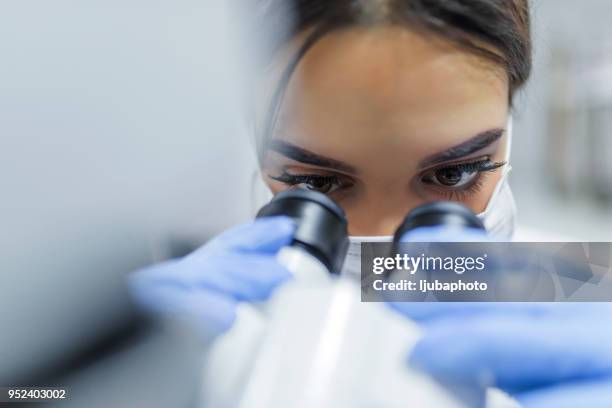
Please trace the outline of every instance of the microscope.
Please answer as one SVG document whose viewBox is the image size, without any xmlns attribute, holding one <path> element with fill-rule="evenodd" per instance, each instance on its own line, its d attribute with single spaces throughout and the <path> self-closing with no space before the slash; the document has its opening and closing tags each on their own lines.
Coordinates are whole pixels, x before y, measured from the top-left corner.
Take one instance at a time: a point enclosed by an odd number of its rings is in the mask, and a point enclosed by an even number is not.
<svg viewBox="0 0 612 408">
<path fill-rule="evenodd" d="M 294 278 L 276 290 L 268 301 L 260 305 L 244 304 L 240 306 L 234 327 L 216 341 L 208 353 L 205 365 L 202 407 L 276 408 L 377 407 L 430 407 L 445 408 L 485 406 L 485 391 L 471 388 L 464 384 L 444 383 L 407 366 L 407 359 L 411 349 L 419 339 L 420 329 L 417 324 L 400 315 L 384 302 L 362 302 L 360 282 L 354 278 L 339 275 L 348 245 L 347 222 L 343 210 L 325 195 L 308 190 L 294 189 L 279 194 L 259 211 L 257 217 L 284 215 L 294 219 L 297 226 L 292 242 L 278 253 L 277 260 L 292 272 Z M 477 217 L 469 210 L 457 204 L 437 202 L 422 206 L 412 211 L 397 229 L 394 240 L 398 242 L 405 233 L 417 227 L 444 225 L 485 230 Z"/>
</svg>

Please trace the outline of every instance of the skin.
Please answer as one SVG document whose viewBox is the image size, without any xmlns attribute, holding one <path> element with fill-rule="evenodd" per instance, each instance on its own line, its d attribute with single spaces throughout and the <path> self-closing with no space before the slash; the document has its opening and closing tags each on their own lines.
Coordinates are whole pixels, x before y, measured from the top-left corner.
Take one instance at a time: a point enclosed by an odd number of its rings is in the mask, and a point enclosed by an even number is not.
<svg viewBox="0 0 612 408">
<path fill-rule="evenodd" d="M 508 77 L 501 68 L 484 59 L 430 35 L 419 34 L 402 27 L 378 27 L 374 28 L 352 28 L 328 34 L 312 47 L 300 62 L 288 85 L 271 140 L 286 142 L 315 154 L 340 161 L 351 166 L 355 172 L 302 163 L 273 150 L 268 151 L 262 165 L 262 177 L 274 194 L 292 188 L 313 188 L 304 184 L 292 186 L 273 179 L 284 173 L 336 176 L 343 186 L 327 193 L 346 211 L 351 235 L 391 235 L 409 211 L 419 205 L 435 200 L 452 200 L 461 202 L 476 212 L 484 210 L 501 174 L 499 170 L 473 174 L 471 187 L 459 190 L 432 183 L 432 171 L 448 165 L 489 159 L 493 162 L 504 162 L 506 139 L 505 134 L 491 144 L 466 157 L 424 168 L 423 161 L 438 153 L 467 141 L 484 132 L 505 129 L 508 115 Z M 296 52 L 301 38 L 297 38 L 289 47 L 289 53 Z"/>
</svg>

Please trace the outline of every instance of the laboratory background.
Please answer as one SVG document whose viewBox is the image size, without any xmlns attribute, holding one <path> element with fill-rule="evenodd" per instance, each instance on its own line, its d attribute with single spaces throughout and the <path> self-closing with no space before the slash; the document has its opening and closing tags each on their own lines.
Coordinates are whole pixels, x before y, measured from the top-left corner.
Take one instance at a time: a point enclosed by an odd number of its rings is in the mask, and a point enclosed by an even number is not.
<svg viewBox="0 0 612 408">
<path fill-rule="evenodd" d="M 612 35 L 610 25 L 606 23 L 606 16 L 612 9 L 612 4 L 604 0 L 590 0 L 579 2 L 568 0 L 537 0 L 532 2 L 534 50 L 534 69 L 532 77 L 517 103 L 515 118 L 516 127 L 511 162 L 513 167 L 511 183 L 519 211 L 519 224 L 523 227 L 534 228 L 563 236 L 558 240 L 591 241 L 610 241 L 612 228 L 611 194 L 612 176 L 611 167 L 612 153 L 609 129 L 611 117 Z"/>
<path fill-rule="evenodd" d="M 199 346 L 187 341 L 180 349 L 170 345 L 177 339 L 158 338 L 124 343 L 123 338 L 140 338 L 122 286 L 125 273 L 153 262 L 186 254 L 228 227 L 253 218 L 256 170 L 255 148 L 241 107 L 258 44 L 244 44 L 235 25 L 245 16 L 228 9 L 226 1 L 42 1 L 4 2 L 0 8 L 0 194 L 0 328 L 0 385 L 60 377 L 68 378 L 81 395 L 100 394 L 103 388 L 120 401 L 136 398 L 146 406 L 177 406 L 189 403 L 189 380 L 199 369 L 191 351 Z M 517 202 L 520 227 L 540 240 L 612 241 L 612 70 L 612 3 L 608 0 L 533 0 L 534 72 L 526 88 L 518 95 L 514 115 L 511 185 Z M 65 406 L 84 406 L 77 396 Z"/>
</svg>

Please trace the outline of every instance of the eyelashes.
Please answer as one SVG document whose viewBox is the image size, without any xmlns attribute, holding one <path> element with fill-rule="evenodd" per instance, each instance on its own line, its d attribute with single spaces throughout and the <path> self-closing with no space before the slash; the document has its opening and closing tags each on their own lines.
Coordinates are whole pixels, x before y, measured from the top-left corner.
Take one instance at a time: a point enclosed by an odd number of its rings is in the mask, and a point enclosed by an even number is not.
<svg viewBox="0 0 612 408">
<path fill-rule="evenodd" d="M 427 171 L 421 176 L 421 180 L 426 183 L 452 188 L 460 188 L 468 185 L 478 174 L 496 170 L 505 164 L 505 162 L 494 163 L 487 159 L 468 163 L 461 163 L 435 168 Z"/>
<path fill-rule="evenodd" d="M 303 188 L 316 191 L 323 193 L 328 194 L 341 188 L 347 187 L 353 183 L 342 182 L 339 177 L 330 175 L 329 176 L 310 174 L 302 174 L 294 175 L 284 172 L 279 176 L 268 175 L 269 178 L 286 184 L 290 186 L 296 186 L 303 185 Z"/>
<path fill-rule="evenodd" d="M 456 201 L 462 201 L 479 192 L 483 185 L 483 180 L 487 173 L 494 172 L 506 164 L 506 162 L 493 162 L 488 158 L 483 160 L 467 163 L 460 163 L 436 168 L 429 170 L 421 176 L 422 183 L 429 185 L 436 194 L 445 196 L 446 199 Z"/>
<path fill-rule="evenodd" d="M 504 166 L 507 162 L 492 162 L 489 158 L 478 161 L 466 163 L 460 163 L 442 167 L 441 169 L 456 168 L 462 171 L 467 172 L 474 172 L 478 171 L 481 172 L 488 171 L 492 171 Z"/>
<path fill-rule="evenodd" d="M 480 191 L 483 184 L 483 176 L 500 168 L 506 164 L 505 162 L 492 162 L 488 157 L 477 161 L 447 165 L 427 170 L 419 176 L 419 180 L 428 190 L 432 190 L 434 194 L 444 196 L 449 200 L 463 200 Z M 271 179 L 283 183 L 291 187 L 302 188 L 328 194 L 349 188 L 355 184 L 352 180 L 334 175 L 306 174 L 293 174 L 283 171 L 279 176 L 267 175 Z"/>
</svg>

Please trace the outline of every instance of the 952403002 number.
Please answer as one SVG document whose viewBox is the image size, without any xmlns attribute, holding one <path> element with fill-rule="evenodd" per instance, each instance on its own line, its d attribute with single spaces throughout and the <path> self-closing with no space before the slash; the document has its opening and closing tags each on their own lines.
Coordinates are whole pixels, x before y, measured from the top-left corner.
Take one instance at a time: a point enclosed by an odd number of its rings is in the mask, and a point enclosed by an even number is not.
<svg viewBox="0 0 612 408">
<path fill-rule="evenodd" d="M 0 390 L 0 402 L 14 402 L 18 401 L 27 402 L 34 402 L 46 400 L 60 400 L 69 398 L 66 388 L 25 387 L 2 387 Z"/>
</svg>

